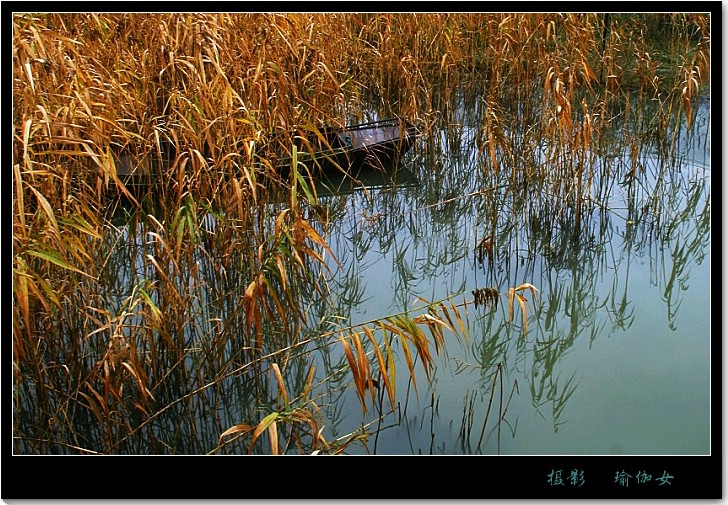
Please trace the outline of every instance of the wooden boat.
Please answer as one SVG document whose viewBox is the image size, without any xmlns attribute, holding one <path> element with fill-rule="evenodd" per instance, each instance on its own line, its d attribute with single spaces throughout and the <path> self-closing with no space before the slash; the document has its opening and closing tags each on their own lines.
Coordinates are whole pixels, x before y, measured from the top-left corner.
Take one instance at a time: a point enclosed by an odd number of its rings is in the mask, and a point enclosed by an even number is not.
<svg viewBox="0 0 728 505">
<path fill-rule="evenodd" d="M 348 173 L 355 172 L 364 166 L 386 168 L 397 162 L 412 146 L 418 132 L 414 125 L 403 119 L 390 118 L 348 126 L 342 129 L 326 127 L 319 131 L 296 137 L 295 145 L 297 149 L 296 160 L 300 169 L 301 165 L 312 171 L 312 175 L 321 171 L 325 172 L 333 170 L 343 171 Z M 290 156 L 285 156 L 279 165 L 282 175 L 289 172 L 293 161 Z"/>
</svg>

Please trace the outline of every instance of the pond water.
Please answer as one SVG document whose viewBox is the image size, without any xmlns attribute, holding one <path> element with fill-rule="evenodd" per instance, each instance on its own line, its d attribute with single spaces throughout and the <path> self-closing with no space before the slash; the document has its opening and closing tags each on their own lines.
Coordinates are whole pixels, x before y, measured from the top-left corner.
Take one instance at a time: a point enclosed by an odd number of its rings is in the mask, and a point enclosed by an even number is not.
<svg viewBox="0 0 728 505">
<path fill-rule="evenodd" d="M 337 196 L 322 196 L 319 202 L 331 210 L 327 239 L 341 267 L 331 264 L 338 280 L 331 294 L 349 324 L 356 325 L 421 307 L 424 300 L 445 300 L 463 307 L 470 327 L 468 343 L 445 331 L 447 349 L 437 357 L 431 385 L 421 377 L 415 391 L 404 365 L 397 377 L 397 409 L 381 423 L 379 432 L 364 446 L 350 445 L 349 454 L 660 455 L 702 455 L 710 453 L 711 413 L 710 236 L 710 119 L 707 107 L 699 113 L 692 131 L 682 126 L 674 155 L 667 158 L 655 147 L 644 146 L 636 161 L 626 148 L 593 156 L 594 173 L 625 172 L 625 167 L 638 166 L 638 176 L 631 182 L 622 178 L 593 193 L 596 203 L 577 221 L 574 214 L 552 209 L 536 188 L 521 202 L 483 179 L 475 128 L 462 124 L 455 143 L 450 130 L 434 141 L 442 150 L 432 157 L 417 145 L 399 167 L 396 183 L 370 187 Z M 341 435 L 376 419 L 377 411 L 363 415 L 354 393 L 338 397 L 330 415 L 337 417 L 333 434 Z M 510 322 L 507 289 L 527 283 L 539 291 L 526 290 L 527 332 L 517 303 Z M 498 303 L 474 305 L 474 290 L 489 287 L 498 289 Z M 486 236 L 491 245 L 488 249 L 477 249 Z"/>
</svg>

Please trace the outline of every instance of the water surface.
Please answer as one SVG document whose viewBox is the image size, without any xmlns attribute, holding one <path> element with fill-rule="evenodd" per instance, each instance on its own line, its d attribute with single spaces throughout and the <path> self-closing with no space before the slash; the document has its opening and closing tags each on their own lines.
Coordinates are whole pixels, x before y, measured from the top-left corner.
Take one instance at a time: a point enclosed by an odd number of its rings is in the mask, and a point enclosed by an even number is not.
<svg viewBox="0 0 728 505">
<path fill-rule="evenodd" d="M 691 132 L 683 126 L 677 152 L 669 160 L 648 146 L 642 148 L 635 181 L 620 180 L 592 193 L 600 201 L 576 222 L 573 214 L 550 215 L 550 206 L 535 199 L 519 204 L 505 196 L 506 190 L 484 186 L 473 129 L 463 128 L 457 152 L 448 151 L 447 140 L 439 157 L 412 156 L 403 166 L 417 174 L 416 183 L 357 191 L 344 197 L 321 198 L 328 204 L 343 210 L 332 223 L 328 238 L 341 265 L 339 295 L 352 325 L 421 307 L 418 297 L 464 303 L 471 323 L 471 341 L 466 345 L 450 335 L 446 352 L 437 359 L 438 366 L 431 388 L 422 379 L 416 396 L 405 372 L 399 375 L 397 413 L 388 417 L 370 452 L 388 454 L 702 455 L 710 453 L 710 219 L 709 118 L 704 110 Z M 509 323 L 507 290 L 524 283 L 532 284 L 540 292 L 528 298 L 528 332 L 524 331 L 519 307 Z M 634 164 L 628 151 L 596 156 L 594 171 L 602 174 L 607 164 L 616 172 Z M 498 307 L 473 306 L 473 290 L 491 286 L 500 292 Z M 361 408 L 350 397 L 339 430 L 354 429 L 361 421 Z M 476 246 L 487 235 L 494 235 L 491 257 L 481 257 Z M 494 198 L 504 201 L 494 222 L 488 211 Z M 492 409 L 483 429 L 489 403 Z"/>
</svg>

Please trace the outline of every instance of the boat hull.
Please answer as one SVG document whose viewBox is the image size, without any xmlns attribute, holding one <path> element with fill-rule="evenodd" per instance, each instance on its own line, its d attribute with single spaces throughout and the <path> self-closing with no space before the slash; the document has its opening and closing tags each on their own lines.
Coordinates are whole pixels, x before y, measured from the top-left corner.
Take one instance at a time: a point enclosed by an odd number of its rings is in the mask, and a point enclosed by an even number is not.
<svg viewBox="0 0 728 505">
<path fill-rule="evenodd" d="M 407 121 L 398 119 L 388 119 L 350 126 L 344 129 L 327 128 L 312 140 L 299 138 L 296 159 L 299 170 L 304 167 L 313 172 L 342 171 L 349 173 L 357 171 L 363 167 L 388 168 L 394 164 L 413 146 L 417 133 L 416 127 Z M 283 173 L 290 170 L 293 161 L 291 157 L 285 157 L 279 165 Z"/>
</svg>

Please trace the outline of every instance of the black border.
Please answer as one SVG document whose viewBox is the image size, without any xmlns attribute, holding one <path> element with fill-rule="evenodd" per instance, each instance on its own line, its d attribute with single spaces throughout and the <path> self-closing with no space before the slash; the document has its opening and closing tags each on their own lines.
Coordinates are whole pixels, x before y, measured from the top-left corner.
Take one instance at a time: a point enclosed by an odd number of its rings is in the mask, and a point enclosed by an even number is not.
<svg viewBox="0 0 728 505">
<path fill-rule="evenodd" d="M 2 499 L 172 499 L 176 500 L 243 499 L 384 499 L 388 500 L 519 499 L 716 499 L 722 497 L 722 468 L 717 455 L 709 456 L 608 456 L 237 456 L 14 456 L 11 465 L 3 465 L 4 488 Z M 571 483 L 569 476 L 572 470 L 583 471 L 584 483 L 580 486 Z M 550 485 L 549 474 L 561 469 L 563 485 Z M 624 471 L 630 475 L 627 487 L 616 482 L 616 475 Z M 639 483 L 636 478 L 639 471 L 651 475 L 650 481 Z M 664 484 L 659 484 L 664 472 L 673 477 Z"/>
</svg>

